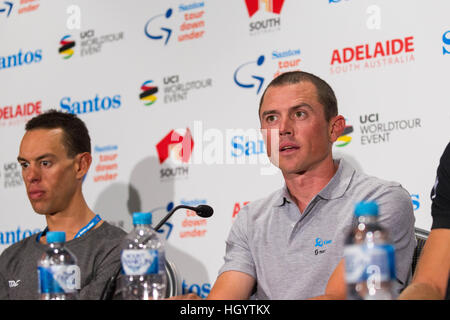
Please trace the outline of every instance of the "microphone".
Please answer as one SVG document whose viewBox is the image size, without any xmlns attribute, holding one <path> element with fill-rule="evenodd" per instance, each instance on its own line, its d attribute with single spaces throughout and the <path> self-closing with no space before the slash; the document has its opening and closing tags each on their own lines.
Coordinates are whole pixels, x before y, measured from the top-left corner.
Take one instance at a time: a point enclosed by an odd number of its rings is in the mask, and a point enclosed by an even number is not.
<svg viewBox="0 0 450 320">
<path fill-rule="evenodd" d="M 174 208 L 158 223 L 154 229 L 157 232 L 172 215 L 176 210 L 184 208 L 184 209 L 188 209 L 194 211 L 195 211 L 198 216 L 203 218 L 207 218 L 213 215 L 214 211 L 212 207 L 208 205 L 198 205 L 197 207 L 193 207 L 184 205 L 179 205 Z"/>
</svg>

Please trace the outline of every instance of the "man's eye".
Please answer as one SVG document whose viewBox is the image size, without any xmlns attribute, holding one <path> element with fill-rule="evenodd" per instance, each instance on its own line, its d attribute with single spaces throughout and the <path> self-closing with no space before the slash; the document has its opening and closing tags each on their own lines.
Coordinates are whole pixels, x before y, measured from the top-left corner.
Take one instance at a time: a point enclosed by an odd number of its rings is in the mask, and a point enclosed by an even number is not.
<svg viewBox="0 0 450 320">
<path fill-rule="evenodd" d="M 48 161 L 45 160 L 41 162 L 41 165 L 45 167 L 47 167 L 51 165 L 51 163 L 52 162 Z"/>
<path fill-rule="evenodd" d="M 305 112 L 301 111 L 297 111 L 296 113 L 295 111 L 295 116 L 296 118 L 300 118 L 305 116 Z"/>
<path fill-rule="evenodd" d="M 20 164 L 23 169 L 26 169 L 29 165 L 29 164 L 25 162 L 21 162 Z"/>
<path fill-rule="evenodd" d="M 276 120 L 278 118 L 274 115 L 270 115 L 266 117 L 266 122 L 272 122 Z"/>
</svg>

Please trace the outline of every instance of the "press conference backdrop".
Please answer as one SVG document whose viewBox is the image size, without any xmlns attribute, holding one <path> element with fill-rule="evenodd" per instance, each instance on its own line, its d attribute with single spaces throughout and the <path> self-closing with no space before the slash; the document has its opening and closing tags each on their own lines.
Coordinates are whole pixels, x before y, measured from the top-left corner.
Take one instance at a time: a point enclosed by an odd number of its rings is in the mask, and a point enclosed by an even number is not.
<svg viewBox="0 0 450 320">
<path fill-rule="evenodd" d="M 216 213 L 209 219 L 203 219 L 186 210 L 179 211 L 162 227 L 167 246 L 167 255 L 181 274 L 184 292 L 190 291 L 206 296 L 215 280 L 225 252 L 225 239 L 240 208 L 249 202 L 265 196 L 284 184 L 278 169 L 269 164 L 259 130 L 258 103 L 264 88 L 278 73 L 294 70 L 304 70 L 320 76 L 334 88 L 341 113 L 347 120 L 346 130 L 332 148 L 336 157 L 345 157 L 359 169 L 384 179 L 398 181 L 410 192 L 418 227 L 430 230 L 430 196 L 440 156 L 449 140 L 450 2 L 446 0 L 370 0 L 331 0 L 137 1 L 100 0 L 94 1 L 0 0 L 0 199 L 1 207 L 0 250 L 44 228 L 46 219 L 34 213 L 27 198 L 16 158 L 26 120 L 51 108 L 78 114 L 87 124 L 92 138 L 93 163 L 84 181 L 83 190 L 90 207 L 104 219 L 129 231 L 133 211 L 153 212 L 154 225 L 166 214 L 170 204 L 211 205 Z"/>
</svg>

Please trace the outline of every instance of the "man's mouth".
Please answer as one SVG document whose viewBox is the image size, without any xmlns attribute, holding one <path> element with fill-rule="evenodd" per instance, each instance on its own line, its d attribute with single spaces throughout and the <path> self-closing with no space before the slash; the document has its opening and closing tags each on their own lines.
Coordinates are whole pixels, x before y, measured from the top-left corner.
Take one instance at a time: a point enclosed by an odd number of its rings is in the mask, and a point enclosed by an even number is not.
<svg viewBox="0 0 450 320">
<path fill-rule="evenodd" d="M 31 191 L 29 192 L 29 196 L 31 200 L 38 200 L 42 198 L 45 193 L 45 191 L 39 190 L 34 190 L 36 191 Z"/>
<path fill-rule="evenodd" d="M 301 148 L 297 145 L 293 144 L 282 144 L 279 149 L 280 152 L 286 153 L 290 153 L 295 151 Z"/>
</svg>

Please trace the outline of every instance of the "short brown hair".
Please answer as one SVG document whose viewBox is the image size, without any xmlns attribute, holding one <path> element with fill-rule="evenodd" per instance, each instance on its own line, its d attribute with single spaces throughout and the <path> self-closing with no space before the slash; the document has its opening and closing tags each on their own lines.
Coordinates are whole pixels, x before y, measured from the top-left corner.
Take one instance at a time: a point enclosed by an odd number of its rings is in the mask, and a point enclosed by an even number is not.
<svg viewBox="0 0 450 320">
<path fill-rule="evenodd" d="M 302 71 L 290 71 L 282 74 L 272 80 L 266 88 L 261 97 L 260 101 L 258 114 L 259 114 L 263 101 L 265 94 L 268 88 L 278 86 L 293 84 L 297 84 L 303 82 L 309 82 L 313 84 L 316 88 L 318 97 L 318 101 L 324 106 L 324 112 L 326 121 L 328 121 L 334 116 L 338 114 L 337 100 L 333 90 L 325 81 L 318 77 L 310 73 Z"/>
<path fill-rule="evenodd" d="M 77 154 L 85 152 L 91 152 L 91 143 L 88 130 L 84 122 L 74 114 L 62 112 L 52 109 L 51 109 L 31 119 L 26 123 L 25 130 L 28 131 L 36 129 L 52 129 L 61 128 L 64 133 L 63 143 L 66 147 L 68 156 L 71 158 L 75 157 Z"/>
</svg>

